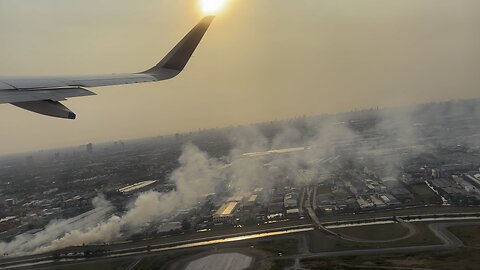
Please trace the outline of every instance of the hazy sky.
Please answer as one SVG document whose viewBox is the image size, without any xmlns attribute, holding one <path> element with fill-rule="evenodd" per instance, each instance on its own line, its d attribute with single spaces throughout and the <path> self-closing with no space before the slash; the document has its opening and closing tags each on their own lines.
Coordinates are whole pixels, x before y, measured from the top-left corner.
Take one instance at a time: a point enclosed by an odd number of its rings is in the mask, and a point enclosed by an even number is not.
<svg viewBox="0 0 480 270">
<path fill-rule="evenodd" d="M 98 96 L 72 99 L 64 103 L 78 115 L 77 120 L 63 120 L 37 115 L 9 105 L 0 105 L 0 154 L 71 145 L 158 135 L 168 133 L 287 118 L 294 116 L 344 111 L 375 106 L 389 106 L 459 98 L 480 97 L 480 0 L 230 0 L 225 10 L 217 17 L 185 71 L 173 80 L 149 84 L 94 88 Z M 98 74 L 142 71 L 158 62 L 202 17 L 195 0 L 0 0 L 0 75 L 35 75 Z"/>
</svg>

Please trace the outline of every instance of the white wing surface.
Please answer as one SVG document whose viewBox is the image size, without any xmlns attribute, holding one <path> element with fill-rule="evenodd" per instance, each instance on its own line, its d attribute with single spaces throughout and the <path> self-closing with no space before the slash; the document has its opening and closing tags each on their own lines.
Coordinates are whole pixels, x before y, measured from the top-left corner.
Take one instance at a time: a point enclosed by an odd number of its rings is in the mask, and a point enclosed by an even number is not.
<svg viewBox="0 0 480 270">
<path fill-rule="evenodd" d="M 170 79 L 178 75 L 185 67 L 213 20 L 215 16 L 209 16 L 202 19 L 170 52 L 155 66 L 143 72 L 105 75 L 79 76 L 20 77 L 0 77 L 0 103 L 8 103 L 27 110 L 49 116 L 70 119 L 75 119 L 76 115 L 59 102 L 68 98 L 84 96 L 96 95 L 85 88 L 152 82 Z"/>
</svg>

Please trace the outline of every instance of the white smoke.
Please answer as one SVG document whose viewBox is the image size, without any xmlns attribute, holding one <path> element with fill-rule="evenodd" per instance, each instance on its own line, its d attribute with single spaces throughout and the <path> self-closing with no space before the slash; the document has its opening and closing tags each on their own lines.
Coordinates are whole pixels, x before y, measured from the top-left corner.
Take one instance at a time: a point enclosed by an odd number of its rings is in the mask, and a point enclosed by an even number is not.
<svg viewBox="0 0 480 270">
<path fill-rule="evenodd" d="M 16 236 L 14 240 L 10 242 L 0 242 L 0 252 L 3 253 L 18 255 L 29 253 L 34 251 L 44 245 L 49 244 L 56 239 L 58 239 L 65 235 L 72 233 L 78 234 L 77 232 L 84 230 L 86 228 L 93 228 L 108 215 L 112 213 L 113 207 L 101 195 L 93 200 L 96 209 L 67 220 L 53 220 L 40 232 L 33 234 L 26 233 Z"/>
<path fill-rule="evenodd" d="M 53 221 L 42 231 L 33 235 L 25 234 L 19 235 L 11 243 L 0 242 L 0 253 L 8 253 L 12 255 L 19 255 L 31 253 L 40 253 L 59 249 L 70 246 L 77 246 L 85 244 L 109 242 L 127 237 L 142 230 L 143 226 L 153 221 L 161 220 L 181 209 L 190 208 L 202 200 L 204 194 L 212 193 L 216 185 L 215 181 L 218 181 L 221 163 L 214 159 L 209 158 L 207 154 L 201 151 L 196 146 L 188 144 L 184 147 L 182 155 L 179 159 L 180 165 L 171 175 L 170 181 L 176 184 L 177 189 L 166 194 L 152 191 L 140 194 L 136 200 L 131 204 L 127 212 L 121 216 L 114 215 L 105 221 L 101 221 L 104 214 L 112 209 L 109 203 L 101 195 L 93 200 L 95 208 L 90 215 L 85 215 L 84 219 L 75 218 L 61 221 Z"/>
<path fill-rule="evenodd" d="M 377 145 L 365 141 L 363 133 L 351 128 L 348 120 L 341 117 L 326 117 L 320 121 L 302 120 L 286 123 L 272 136 L 267 136 L 260 127 L 244 127 L 234 130 L 230 137 L 233 147 L 225 161 L 213 158 L 192 144 L 186 144 L 179 159 L 180 166 L 171 174 L 169 181 L 176 185 L 176 189 L 166 194 L 152 191 L 140 194 L 128 207 L 124 215 L 113 215 L 105 221 L 103 216 L 114 208 L 101 196 L 92 200 L 95 207 L 92 213 L 83 219 L 74 219 L 51 222 L 43 231 L 33 235 L 21 234 L 10 243 L 0 243 L 0 252 L 16 255 L 45 252 L 78 245 L 108 242 L 125 239 L 134 234 L 142 232 L 148 224 L 171 218 L 179 210 L 191 208 L 202 202 L 206 194 L 215 192 L 224 179 L 228 179 L 230 192 L 248 192 L 257 187 L 268 188 L 281 183 L 294 183 L 301 184 L 324 181 L 336 170 L 341 156 L 353 159 L 357 156 L 367 155 L 377 150 Z M 409 113 L 402 116 L 397 114 L 377 113 L 380 120 L 369 132 L 383 135 L 396 142 L 399 146 L 416 144 L 416 135 Z M 286 154 L 274 154 L 263 157 L 248 158 L 241 154 L 252 151 L 262 151 L 289 147 L 305 147 L 305 150 Z M 394 158 L 390 160 L 383 156 L 382 163 L 391 163 L 393 168 L 398 167 L 401 160 Z M 391 174 L 397 173 L 392 169 Z"/>
</svg>

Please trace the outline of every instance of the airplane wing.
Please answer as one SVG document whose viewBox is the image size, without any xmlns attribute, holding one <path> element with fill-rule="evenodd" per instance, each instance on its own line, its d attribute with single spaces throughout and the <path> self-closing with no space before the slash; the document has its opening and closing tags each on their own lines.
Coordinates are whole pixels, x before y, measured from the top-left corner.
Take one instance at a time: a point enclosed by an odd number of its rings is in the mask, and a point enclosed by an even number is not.
<svg viewBox="0 0 480 270">
<path fill-rule="evenodd" d="M 83 96 L 96 95 L 84 88 L 152 82 L 170 79 L 178 75 L 185 67 L 213 20 L 215 16 L 207 16 L 200 21 L 157 65 L 145 71 L 137 73 L 85 76 L 33 77 L 0 77 L 0 104 L 4 103 L 8 103 L 27 110 L 49 116 L 70 119 L 75 119 L 76 115 L 59 102 L 68 98 Z"/>
</svg>

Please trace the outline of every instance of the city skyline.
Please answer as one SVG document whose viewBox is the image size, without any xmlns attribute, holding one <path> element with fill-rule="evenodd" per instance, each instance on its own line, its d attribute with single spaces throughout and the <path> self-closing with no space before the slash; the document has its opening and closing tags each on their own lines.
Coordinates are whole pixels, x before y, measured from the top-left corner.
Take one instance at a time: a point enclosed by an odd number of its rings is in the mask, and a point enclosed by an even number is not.
<svg viewBox="0 0 480 270">
<path fill-rule="evenodd" d="M 207 237 L 227 242 L 238 235 L 242 236 L 227 246 L 234 247 L 237 240 L 251 251 L 264 249 L 256 240 L 253 249 L 248 237 L 260 237 L 269 242 L 282 230 L 288 238 L 299 239 L 288 228 L 304 234 L 319 234 L 311 241 L 299 242 L 299 246 L 308 246 L 301 254 L 317 255 L 315 248 L 308 244 L 324 241 L 379 244 L 377 237 L 367 231 L 358 238 L 341 228 L 376 230 L 387 227 L 396 234 L 383 236 L 382 246 L 375 246 L 373 252 L 398 252 L 392 248 L 405 239 L 420 241 L 402 248 L 432 251 L 442 248 L 451 249 L 464 245 L 453 237 L 456 245 L 429 244 L 427 228 L 436 234 L 433 226 L 449 219 L 451 226 L 479 219 L 480 185 L 478 134 L 480 130 L 480 100 L 466 100 L 458 102 L 426 104 L 405 110 L 371 110 L 327 117 L 300 118 L 295 120 L 206 132 L 170 138 L 158 138 L 133 144 L 116 143 L 116 149 L 105 151 L 95 145 L 86 145 L 73 154 L 31 160 L 29 165 L 22 159 L 12 160 L 0 169 L 0 224 L 4 231 L 0 243 L 3 254 L 0 264 L 22 264 L 28 258 L 38 258 L 40 264 L 47 263 L 50 257 L 80 260 L 94 256 L 122 256 L 121 252 L 127 249 L 138 254 L 158 254 L 150 249 L 166 247 L 173 252 L 195 253 L 190 249 L 180 251 L 182 238 L 197 244 Z M 268 144 L 278 151 L 250 152 Z M 409 115 L 415 115 L 416 126 L 405 122 Z M 275 246 L 267 250 L 275 255 L 284 250 Z M 361 246 L 351 254 L 361 254 L 367 247 Z M 263 259 L 276 262 L 277 255 Z M 290 148 L 299 143 L 309 147 Z M 206 243 L 205 249 L 211 249 L 211 243 Z"/>
</svg>

